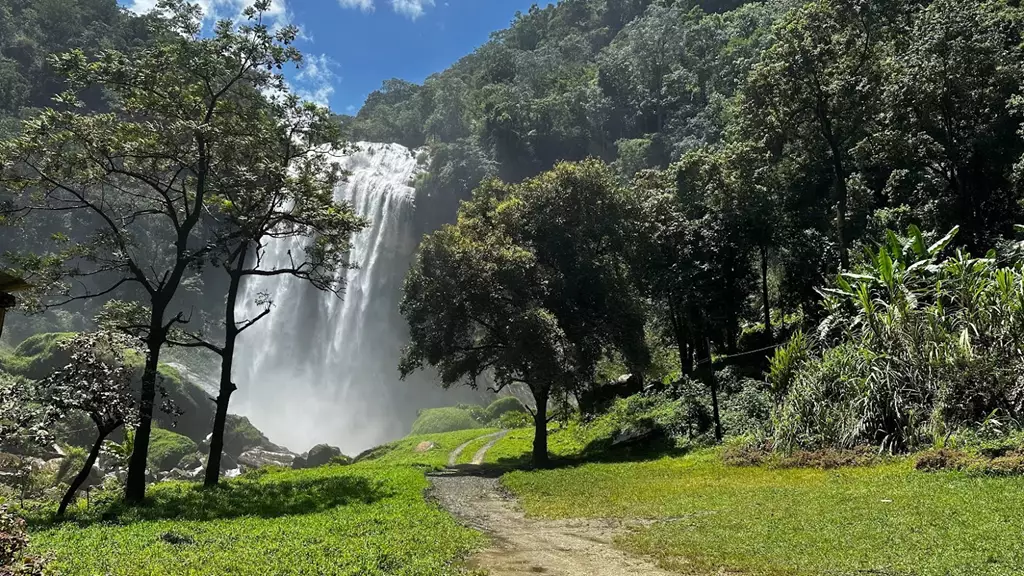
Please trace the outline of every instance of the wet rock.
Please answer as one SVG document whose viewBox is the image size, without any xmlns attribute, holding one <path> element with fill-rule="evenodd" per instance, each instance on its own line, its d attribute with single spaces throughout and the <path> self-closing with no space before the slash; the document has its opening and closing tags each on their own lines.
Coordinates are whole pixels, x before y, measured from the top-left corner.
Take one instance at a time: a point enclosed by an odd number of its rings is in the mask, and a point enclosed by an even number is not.
<svg viewBox="0 0 1024 576">
<path fill-rule="evenodd" d="M 202 478 L 204 471 L 204 469 L 201 465 L 193 469 L 185 469 L 177 468 L 173 469 L 163 477 L 162 481 L 196 481 Z"/>
<path fill-rule="evenodd" d="M 257 447 L 246 451 L 238 457 L 237 464 L 244 469 L 252 469 L 267 466 L 276 466 L 291 467 L 297 458 L 295 454 L 288 452 L 279 452 Z"/>
<path fill-rule="evenodd" d="M 292 464 L 292 468 L 297 469 L 310 468 L 314 468 L 328 464 L 335 458 L 343 455 L 340 449 L 323 443 L 314 447 L 307 453 L 295 458 Z"/>
</svg>

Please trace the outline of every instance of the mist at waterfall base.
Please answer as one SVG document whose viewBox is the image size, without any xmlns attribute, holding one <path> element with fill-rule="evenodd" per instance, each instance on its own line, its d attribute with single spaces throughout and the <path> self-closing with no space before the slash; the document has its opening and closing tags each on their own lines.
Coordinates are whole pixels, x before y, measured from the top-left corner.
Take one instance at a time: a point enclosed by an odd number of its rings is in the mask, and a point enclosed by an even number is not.
<svg viewBox="0 0 1024 576">
<path fill-rule="evenodd" d="M 358 143 L 358 151 L 346 155 L 341 163 L 350 175 L 335 191 L 336 198 L 347 200 L 370 225 L 354 236 L 350 260 L 357 268 L 346 271 L 346 287 L 342 298 L 318 290 L 307 283 L 290 276 L 257 278 L 245 286 L 238 313 L 239 318 L 257 315 L 256 298 L 260 292 L 269 294 L 274 304 L 272 313 L 240 336 L 233 377 L 239 388 L 232 399 L 232 411 L 246 416 L 274 442 L 300 452 L 320 443 L 330 443 L 350 455 L 405 435 L 420 408 L 454 404 L 467 395 L 465 391 L 444 391 L 426 371 L 401 381 L 397 367 L 402 347 L 408 342 L 407 326 L 399 311 L 401 287 L 419 239 L 415 235 L 412 180 L 419 169 L 415 152 L 396 144 Z M 289 267 L 290 254 L 301 255 L 306 239 L 269 240 L 262 268 Z"/>
</svg>

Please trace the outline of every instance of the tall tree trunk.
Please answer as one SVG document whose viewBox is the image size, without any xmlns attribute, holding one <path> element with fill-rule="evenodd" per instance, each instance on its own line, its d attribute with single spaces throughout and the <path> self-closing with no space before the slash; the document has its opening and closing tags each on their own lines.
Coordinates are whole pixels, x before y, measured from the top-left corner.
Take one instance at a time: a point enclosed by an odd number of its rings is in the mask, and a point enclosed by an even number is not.
<svg viewBox="0 0 1024 576">
<path fill-rule="evenodd" d="M 848 199 L 847 173 L 842 154 L 841 146 L 833 128 L 832 122 L 828 112 L 827 103 L 819 98 L 816 109 L 816 113 L 823 136 L 828 143 L 832 159 L 833 172 L 835 180 L 837 200 L 836 217 L 836 228 L 837 242 L 840 254 L 840 265 L 843 270 L 849 269 L 849 258 L 846 237 L 846 223 Z"/>
<path fill-rule="evenodd" d="M 534 415 L 535 425 L 535 433 L 533 443 L 533 462 L 536 468 L 540 468 L 547 467 L 549 463 L 547 444 L 548 435 L 547 428 L 547 411 L 549 396 L 549 391 L 546 386 L 538 390 L 534 390 L 533 393 L 536 405 L 536 410 Z"/>
<path fill-rule="evenodd" d="M 231 395 L 237 388 L 231 379 L 235 346 L 239 332 L 235 315 L 235 310 L 241 277 L 241 270 L 244 266 L 247 252 L 244 247 L 238 257 L 235 270 L 231 271 L 225 313 L 225 343 L 221 356 L 222 362 L 219 393 L 216 402 L 216 410 L 204 483 L 204 487 L 211 488 L 217 485 L 219 481 L 227 413 Z"/>
<path fill-rule="evenodd" d="M 148 352 L 141 383 L 141 393 L 139 409 L 139 423 L 135 433 L 134 448 L 130 459 L 125 488 L 125 500 L 132 504 L 139 504 L 144 500 L 146 487 L 146 477 L 148 453 L 152 426 L 152 419 L 155 400 L 160 350 L 164 341 L 163 322 L 165 307 L 154 305 L 151 314 L 150 332 L 147 340 Z"/>
<path fill-rule="evenodd" d="M 713 417 L 715 432 L 715 437 L 717 441 L 722 441 L 722 431 L 718 395 L 718 386 L 713 364 L 711 359 L 710 342 L 706 336 L 700 339 L 698 356 L 698 360 L 704 373 L 705 380 L 710 390 L 712 399 Z"/>
<path fill-rule="evenodd" d="M 766 244 L 762 243 L 760 247 L 761 265 L 761 284 L 762 298 L 764 317 L 765 332 L 767 336 L 767 345 L 770 346 L 774 345 L 774 335 L 772 323 L 768 284 L 768 250 Z"/>
<path fill-rule="evenodd" d="M 688 344 L 688 336 L 686 326 L 685 319 L 682 315 L 679 307 L 676 303 L 674 297 L 669 296 L 669 306 L 674 338 L 676 342 L 679 358 L 681 371 L 684 376 L 688 376 L 692 374 L 693 369 L 692 356 L 690 348 Z"/>
<path fill-rule="evenodd" d="M 840 180 L 838 174 L 843 174 L 841 168 L 837 168 L 837 187 L 838 191 L 837 214 L 837 239 L 840 255 L 840 265 L 843 270 L 849 270 L 849 257 L 845 231 L 846 225 L 848 194 L 847 184 L 844 175 Z"/>
<path fill-rule="evenodd" d="M 97 460 L 102 447 L 103 442 L 116 427 L 104 427 L 97 424 L 98 436 L 91 450 L 82 469 L 72 481 L 68 489 L 61 500 L 57 513 L 58 518 L 63 517 L 78 491 L 88 478 Z"/>
</svg>

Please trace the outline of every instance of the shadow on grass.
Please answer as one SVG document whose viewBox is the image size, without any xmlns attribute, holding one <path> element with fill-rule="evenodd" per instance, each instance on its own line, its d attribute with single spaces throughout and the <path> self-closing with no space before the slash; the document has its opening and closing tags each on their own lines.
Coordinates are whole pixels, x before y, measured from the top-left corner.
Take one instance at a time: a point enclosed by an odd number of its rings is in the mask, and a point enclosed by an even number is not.
<svg viewBox="0 0 1024 576">
<path fill-rule="evenodd" d="M 679 446 L 669 438 L 655 438 L 640 442 L 636 442 L 614 446 L 609 439 L 596 440 L 588 444 L 579 455 L 567 457 L 550 456 L 550 461 L 546 466 L 538 467 L 534 465 L 531 454 L 527 453 L 516 457 L 504 458 L 478 466 L 466 464 L 447 469 L 451 473 L 457 475 L 496 477 L 513 470 L 557 469 L 574 467 L 590 463 L 630 463 L 656 460 L 667 457 L 679 457 L 687 455 L 695 448 L 691 445 Z"/>
<path fill-rule="evenodd" d="M 85 526 L 99 522 L 119 524 L 159 520 L 206 521 L 250 516 L 264 518 L 311 514 L 350 504 L 371 504 L 395 493 L 381 481 L 373 481 L 364 477 L 343 475 L 316 479 L 248 480 L 243 479 L 227 482 L 213 489 L 205 489 L 195 484 L 176 484 L 154 488 L 142 506 L 132 508 L 119 499 L 105 504 L 95 504 L 88 509 L 68 518 L 67 522 Z M 29 520 L 36 528 L 60 523 L 49 517 Z"/>
</svg>

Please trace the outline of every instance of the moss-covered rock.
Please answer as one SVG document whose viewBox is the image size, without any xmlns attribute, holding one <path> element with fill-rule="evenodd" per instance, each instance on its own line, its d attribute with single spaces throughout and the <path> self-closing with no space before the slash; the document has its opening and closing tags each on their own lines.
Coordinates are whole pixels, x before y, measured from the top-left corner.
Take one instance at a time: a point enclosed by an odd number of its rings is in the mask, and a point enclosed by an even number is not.
<svg viewBox="0 0 1024 576">
<path fill-rule="evenodd" d="M 0 354 L 0 369 L 13 375 L 35 380 L 46 378 L 51 372 L 69 363 L 70 355 L 65 351 L 60 349 L 60 344 L 75 337 L 75 333 L 43 333 L 31 336 L 19 344 L 12 352 Z"/>
<path fill-rule="evenodd" d="M 176 467 L 182 470 L 192 470 L 204 464 L 204 457 L 198 452 L 193 452 L 188 454 L 187 454 L 180 459 Z"/>
<path fill-rule="evenodd" d="M 185 457 L 198 451 L 198 447 L 194 441 L 183 435 L 161 428 L 153 427 L 148 458 L 150 467 L 160 471 L 168 471 L 176 467 Z"/>
<path fill-rule="evenodd" d="M 245 452 L 253 448 L 278 449 L 246 417 L 229 414 L 226 421 L 224 443 L 224 453 L 235 459 Z"/>
<path fill-rule="evenodd" d="M 176 418 L 159 410 L 154 410 L 154 420 L 164 428 L 170 428 L 196 442 L 201 442 L 211 431 L 214 412 L 214 404 L 202 388 L 183 378 L 179 372 L 170 366 L 160 364 L 158 382 L 166 396 L 182 413 Z M 68 353 L 60 349 L 60 344 L 74 337 L 75 333 L 41 333 L 27 338 L 12 351 L 0 353 L 0 370 L 15 376 L 35 380 L 46 378 L 52 371 L 65 365 L 69 360 Z M 142 355 L 130 352 L 126 357 L 126 363 L 136 369 L 140 381 L 144 362 Z M 76 446 L 91 441 L 87 438 L 95 431 L 90 430 L 82 436 L 71 436 L 61 439 Z M 81 428 L 75 421 L 72 431 Z M 162 402 L 162 397 L 158 393 L 157 402 Z"/>
<path fill-rule="evenodd" d="M 352 461 L 344 456 L 339 448 L 325 444 L 322 444 L 312 447 L 307 454 L 295 458 L 291 466 L 296 469 L 313 468 L 333 463 L 349 463 Z"/>
<path fill-rule="evenodd" d="M 164 428 L 172 428 L 175 432 L 183 435 L 200 444 L 211 432 L 215 409 L 214 403 L 201 387 L 183 378 L 177 370 L 165 365 L 160 365 L 159 370 L 158 382 L 167 396 L 182 413 L 176 418 L 159 410 L 154 410 L 154 420 Z M 160 400 L 160 393 L 158 393 L 158 403 Z"/>
<path fill-rule="evenodd" d="M 411 434 L 415 435 L 450 432 L 460 430 L 481 428 L 485 425 L 474 418 L 469 411 L 456 407 L 443 407 L 445 408 L 423 409 L 413 424 Z"/>
</svg>

